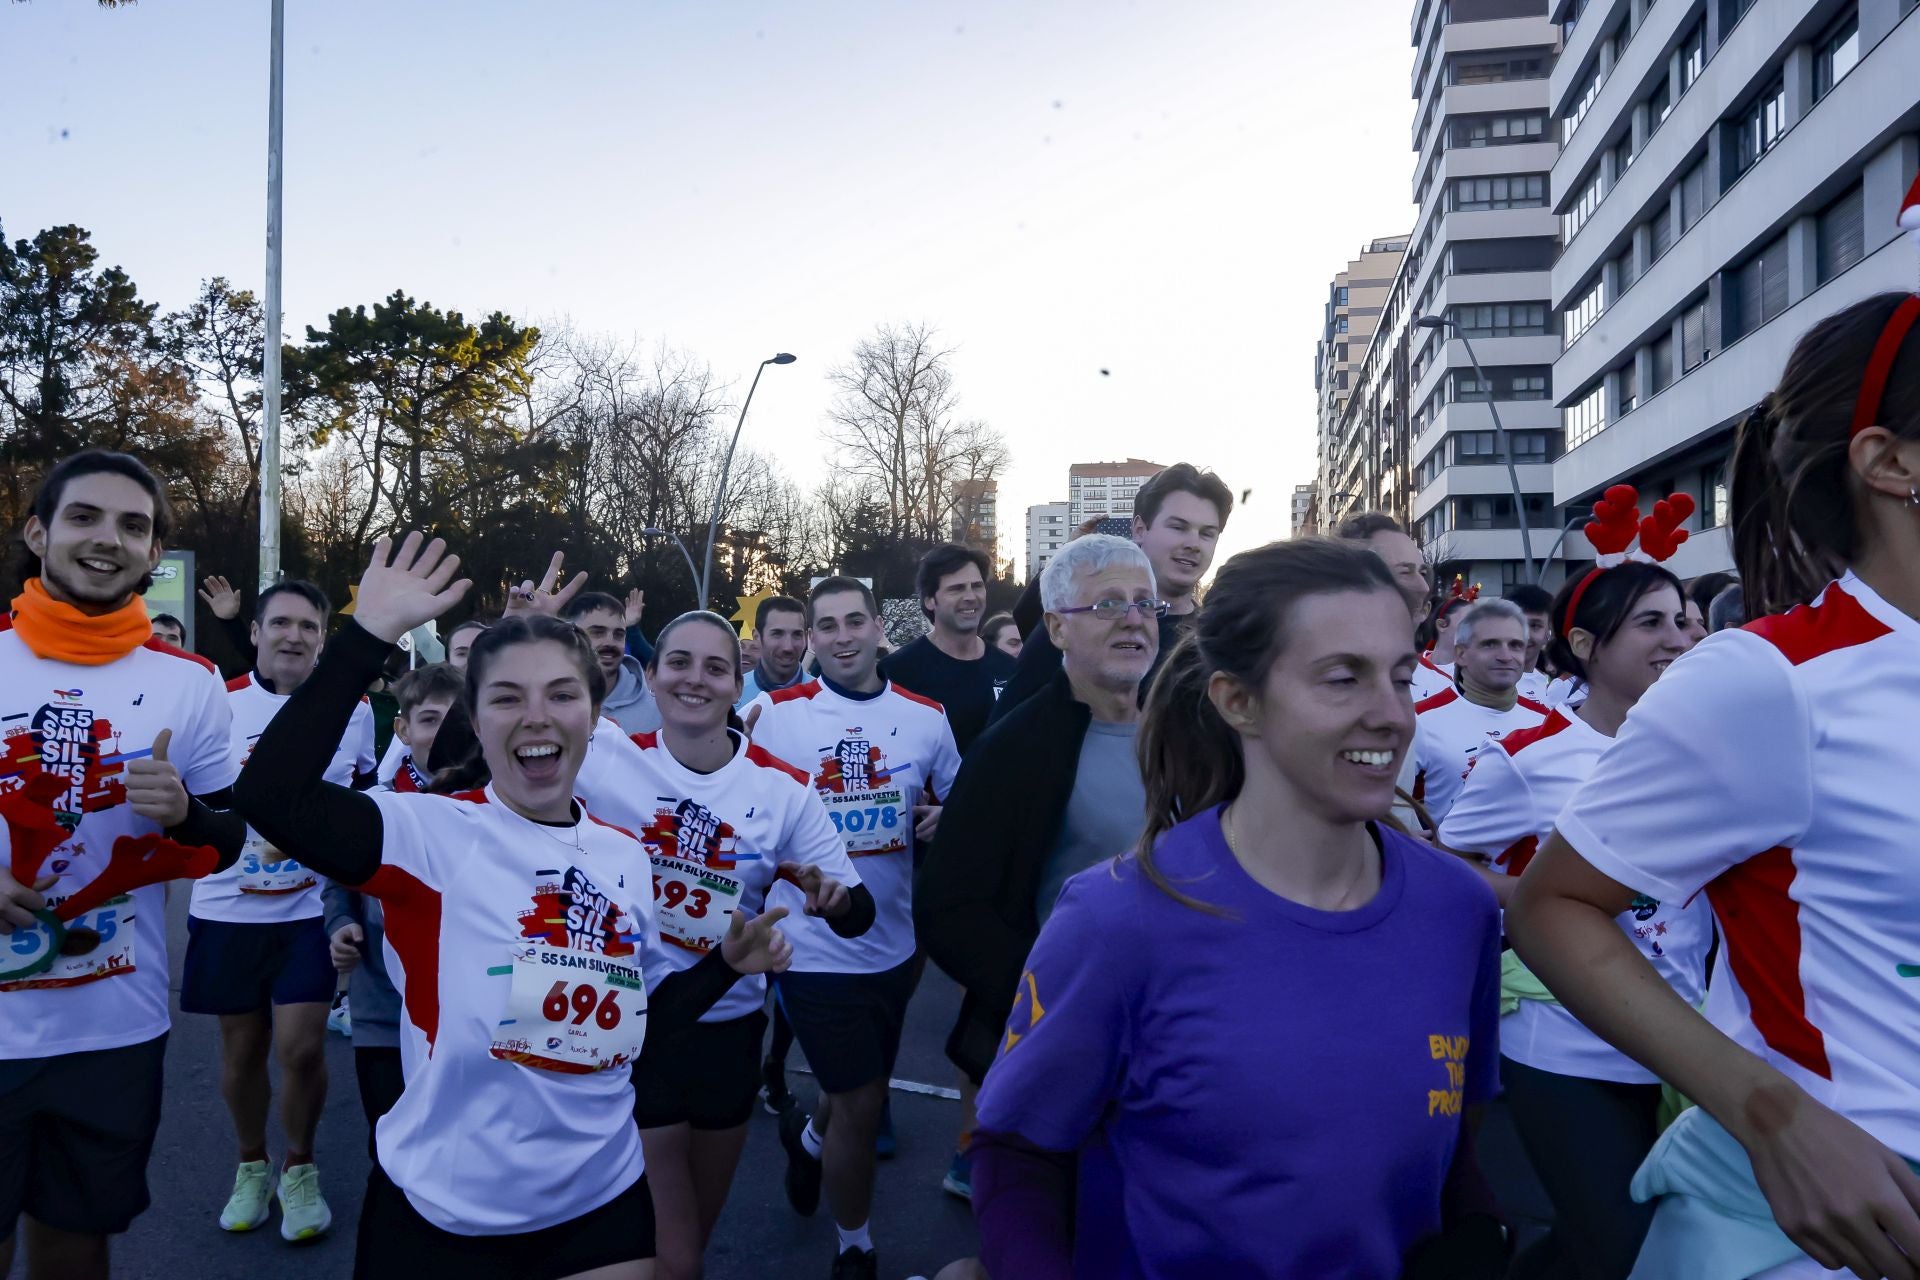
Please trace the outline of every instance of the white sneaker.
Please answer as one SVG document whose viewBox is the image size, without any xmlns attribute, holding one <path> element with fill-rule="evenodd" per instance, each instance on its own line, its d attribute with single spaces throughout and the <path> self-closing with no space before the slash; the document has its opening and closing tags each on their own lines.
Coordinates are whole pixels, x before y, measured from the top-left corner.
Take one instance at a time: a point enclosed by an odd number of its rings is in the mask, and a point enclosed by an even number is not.
<svg viewBox="0 0 1920 1280">
<path fill-rule="evenodd" d="M 343 1036 L 351 1036 L 351 1020 L 349 1000 L 345 995 L 330 1009 L 326 1024 L 327 1030 Z"/>
<path fill-rule="evenodd" d="M 282 1218 L 280 1233 L 285 1241 L 296 1242 L 317 1238 L 330 1228 L 332 1220 L 330 1210 L 320 1191 L 316 1166 L 306 1162 L 283 1170 L 275 1194 L 281 1204 Z"/>
<path fill-rule="evenodd" d="M 272 1166 L 266 1161 L 242 1162 L 238 1167 L 231 1195 L 219 1218 L 219 1224 L 224 1231 L 243 1232 L 253 1230 L 266 1221 L 273 1184 Z"/>
</svg>

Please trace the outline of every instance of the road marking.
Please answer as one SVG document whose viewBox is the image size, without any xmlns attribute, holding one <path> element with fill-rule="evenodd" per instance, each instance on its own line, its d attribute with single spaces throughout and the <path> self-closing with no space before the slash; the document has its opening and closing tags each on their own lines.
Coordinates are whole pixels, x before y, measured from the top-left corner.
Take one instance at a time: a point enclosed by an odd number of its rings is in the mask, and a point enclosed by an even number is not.
<svg viewBox="0 0 1920 1280">
<path fill-rule="evenodd" d="M 953 1088 L 894 1078 L 889 1080 L 889 1089 L 957 1101 L 961 1096 L 959 1091 Z M 809 1068 L 802 1066 L 789 1069 L 800 1074 L 813 1075 Z"/>
</svg>

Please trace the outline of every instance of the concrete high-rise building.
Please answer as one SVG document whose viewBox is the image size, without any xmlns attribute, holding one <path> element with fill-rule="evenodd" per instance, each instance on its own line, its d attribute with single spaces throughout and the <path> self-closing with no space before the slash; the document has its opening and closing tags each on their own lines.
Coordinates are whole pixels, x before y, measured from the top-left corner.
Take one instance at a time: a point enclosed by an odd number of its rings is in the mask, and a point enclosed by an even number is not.
<svg viewBox="0 0 1920 1280">
<path fill-rule="evenodd" d="M 1134 494 L 1142 484 L 1166 467 L 1161 464 L 1130 458 L 1120 462 L 1074 463 L 1069 467 L 1069 528 L 1076 527 L 1089 518 L 1113 516 L 1131 517 Z"/>
<path fill-rule="evenodd" d="M 955 503 L 952 538 L 956 542 L 984 551 L 997 572 L 999 564 L 999 550 L 997 526 L 997 480 L 983 480 L 957 483 L 954 490 Z"/>
<path fill-rule="evenodd" d="M 1694 534 L 1671 563 L 1683 577 L 1730 565 L 1726 468 L 1734 426 L 1776 381 L 1797 338 L 1823 317 L 1878 291 L 1913 289 L 1920 269 L 1894 226 L 1898 206 L 1920 163 L 1920 4 L 1909 0 L 1555 0 L 1551 16 L 1563 25 L 1565 46 L 1549 83 L 1553 125 L 1563 141 L 1550 180 L 1565 246 L 1552 268 L 1550 295 L 1562 332 L 1552 382 L 1567 450 L 1551 467 L 1556 507 L 1577 514 L 1610 484 L 1635 483 L 1646 503 L 1677 489 L 1695 497 Z"/>
<path fill-rule="evenodd" d="M 1299 537 L 1306 533 L 1318 532 L 1313 523 L 1316 504 L 1317 485 L 1313 483 L 1295 485 L 1292 496 L 1290 536 Z"/>
<path fill-rule="evenodd" d="M 1037 578 L 1051 559 L 1069 539 L 1073 525 L 1070 521 L 1070 504 L 1066 502 L 1052 502 L 1027 507 L 1026 542 L 1026 577 L 1029 581 Z"/>
<path fill-rule="evenodd" d="M 1494 592 L 1525 578 L 1521 521 L 1530 532 L 1536 559 L 1544 554 L 1563 524 L 1553 499 L 1552 463 L 1561 451 L 1559 415 L 1552 399 L 1552 365 L 1558 353 L 1550 285 L 1559 229 L 1550 203 L 1550 178 L 1558 148 L 1550 115 L 1550 86 L 1561 30 L 1548 16 L 1548 0 L 1418 0 L 1413 14 L 1414 196 L 1420 208 L 1404 273 L 1407 348 L 1406 447 L 1389 462 L 1405 468 L 1413 533 L 1441 577 L 1463 574 Z M 1415 327 L 1420 317 L 1444 317 L 1446 330 Z"/>
<path fill-rule="evenodd" d="M 1346 510 L 1372 506 L 1367 432 L 1350 430 L 1345 421 L 1361 369 L 1373 342 L 1410 240 L 1404 235 L 1374 240 L 1331 281 L 1325 304 L 1322 336 L 1315 349 L 1319 470 L 1314 483 L 1325 509 L 1312 514 L 1329 526 Z"/>
</svg>

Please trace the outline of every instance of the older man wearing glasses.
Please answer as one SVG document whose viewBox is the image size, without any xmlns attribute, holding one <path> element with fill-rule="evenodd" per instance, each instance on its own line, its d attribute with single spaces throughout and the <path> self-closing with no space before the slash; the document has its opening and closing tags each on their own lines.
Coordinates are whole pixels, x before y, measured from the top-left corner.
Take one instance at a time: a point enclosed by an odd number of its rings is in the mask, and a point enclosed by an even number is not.
<svg viewBox="0 0 1920 1280">
<path fill-rule="evenodd" d="M 1143 826 L 1145 797 L 1135 753 L 1140 684 L 1156 661 L 1167 603 L 1158 598 L 1152 564 L 1138 545 L 1124 538 L 1093 534 L 1070 543 L 1049 563 L 1040 580 L 1047 632 L 1062 655 L 1062 666 L 1049 685 L 990 726 L 968 751 L 942 814 L 936 841 L 915 883 L 916 933 L 929 956 L 968 991 L 946 1052 L 976 1088 L 994 1054 L 1029 950 L 1069 876 L 1132 848 Z M 948 1190 L 965 1195 L 969 1175 L 963 1150 L 946 1179 Z"/>
</svg>

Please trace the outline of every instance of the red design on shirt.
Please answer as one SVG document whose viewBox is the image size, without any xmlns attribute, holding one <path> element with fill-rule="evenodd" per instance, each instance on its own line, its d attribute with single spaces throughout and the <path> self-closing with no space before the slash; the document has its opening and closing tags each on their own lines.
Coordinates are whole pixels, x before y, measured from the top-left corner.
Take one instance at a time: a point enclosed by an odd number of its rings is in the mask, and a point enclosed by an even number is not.
<svg viewBox="0 0 1920 1280">
<path fill-rule="evenodd" d="M 1707 885 L 1706 892 L 1726 939 L 1727 959 L 1748 1002 L 1752 1023 L 1770 1047 L 1823 1079 L 1831 1079 L 1831 1070 L 1822 1032 L 1809 1020 L 1800 969 L 1802 952 L 1799 906 L 1790 893 L 1796 872 L 1791 848 L 1775 847 L 1727 870 Z"/>
</svg>

